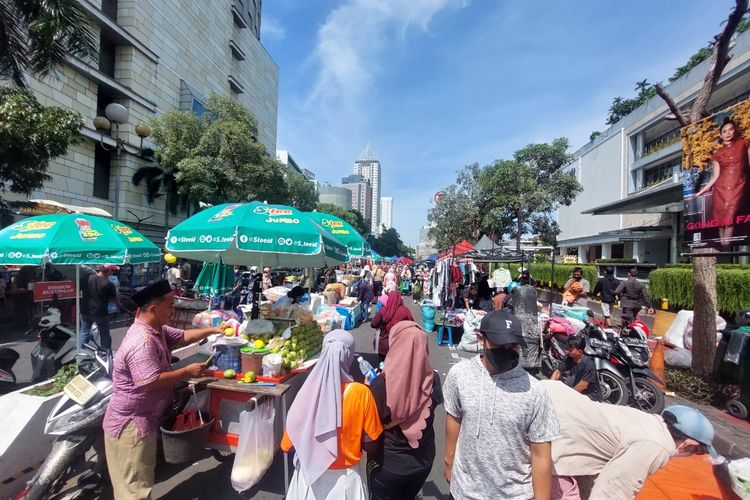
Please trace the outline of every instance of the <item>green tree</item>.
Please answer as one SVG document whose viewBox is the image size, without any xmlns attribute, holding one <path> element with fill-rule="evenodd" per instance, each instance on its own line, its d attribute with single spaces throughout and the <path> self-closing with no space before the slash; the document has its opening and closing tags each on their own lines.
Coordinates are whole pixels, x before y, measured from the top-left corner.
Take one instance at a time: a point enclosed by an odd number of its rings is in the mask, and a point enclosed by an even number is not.
<svg viewBox="0 0 750 500">
<path fill-rule="evenodd" d="M 611 125 L 615 123 L 626 116 L 657 94 L 654 86 L 645 79 L 636 83 L 635 89 L 638 93 L 635 98 L 629 99 L 624 99 L 620 97 L 615 97 L 609 110 L 609 114 L 607 119 L 606 124 Z"/>
<path fill-rule="evenodd" d="M 472 204 L 470 198 L 454 184 L 444 190 L 443 196 L 438 199 L 434 207 L 428 211 L 428 220 L 432 225 L 429 231 L 430 237 L 434 239 L 436 248 L 440 250 L 446 250 L 455 244 L 463 240 L 472 238 L 471 222 L 472 214 Z"/>
<path fill-rule="evenodd" d="M 300 210 L 307 211 L 312 211 L 316 209 L 318 201 L 318 196 L 314 185 L 309 180 L 299 173 L 293 172 L 287 172 L 286 179 L 289 195 L 288 204 Z"/>
<path fill-rule="evenodd" d="M 372 243 L 373 247 L 380 255 L 390 257 L 400 255 L 404 246 L 399 234 L 395 228 L 390 228 L 383 231 L 381 235 L 373 240 Z"/>
<path fill-rule="evenodd" d="M 56 107 L 43 107 L 30 92 L 0 87 L 0 214 L 5 215 L 25 205 L 25 201 L 9 201 L 3 197 L 9 193 L 27 197 L 35 190 L 41 189 L 46 181 L 52 178 L 46 173 L 50 159 L 65 154 L 71 144 L 78 142 L 81 136 L 79 131 L 83 124 L 82 116 L 76 112 Z"/>
<path fill-rule="evenodd" d="M 284 166 L 266 152 L 265 146 L 257 140 L 258 131 L 257 123 L 251 112 L 232 99 L 214 95 L 209 98 L 205 105 L 208 113 L 202 117 L 197 117 L 191 113 L 177 111 L 165 113 L 151 122 L 153 129 L 153 140 L 156 147 L 155 155 L 162 172 L 152 167 L 146 167 L 135 173 L 134 182 L 146 181 L 150 203 L 159 196 L 157 186 L 169 197 L 176 193 L 178 201 L 194 204 L 200 201 L 215 204 L 231 201 L 245 202 L 253 200 L 266 201 L 270 203 L 288 203 L 290 199 L 289 187 L 284 176 Z M 169 207 L 174 208 L 177 201 L 170 198 Z"/>
<path fill-rule="evenodd" d="M 359 232 L 361 236 L 366 237 L 369 229 L 362 215 L 357 210 L 345 210 L 335 205 L 318 203 L 316 211 L 326 213 L 344 220 L 354 227 Z"/>
<path fill-rule="evenodd" d="M 157 118 L 151 119 L 150 123 L 152 131 L 151 139 L 158 147 L 154 154 L 157 164 L 143 167 L 137 170 L 132 179 L 134 186 L 145 184 L 148 204 L 153 204 L 158 198 L 166 197 L 165 227 L 168 227 L 169 215 L 175 215 L 180 207 L 186 208 L 188 204 L 188 199 L 181 190 L 176 178 L 176 173 L 180 162 L 190 156 L 192 152 L 198 145 L 205 126 L 205 121 L 193 114 L 179 111 L 168 111 Z"/>
<path fill-rule="evenodd" d="M 515 227 L 512 233 L 516 240 L 516 249 L 520 250 L 522 235 L 534 232 L 534 224 L 539 224 L 539 217 L 545 217 L 562 205 L 570 205 L 582 188 L 573 174 L 563 169 L 572 159 L 568 152 L 568 139 L 558 138 L 551 143 L 531 144 L 516 152 L 512 161 L 497 161 L 488 167 L 488 180 L 494 188 L 494 207 L 500 218 L 514 221 Z"/>
<path fill-rule="evenodd" d="M 91 29 L 85 13 L 71 0 L 0 0 L 0 75 L 11 80 L 18 88 L 27 89 L 25 72 L 40 77 L 45 77 L 51 74 L 71 56 L 82 58 L 95 58 L 97 54 L 98 41 Z"/>
</svg>

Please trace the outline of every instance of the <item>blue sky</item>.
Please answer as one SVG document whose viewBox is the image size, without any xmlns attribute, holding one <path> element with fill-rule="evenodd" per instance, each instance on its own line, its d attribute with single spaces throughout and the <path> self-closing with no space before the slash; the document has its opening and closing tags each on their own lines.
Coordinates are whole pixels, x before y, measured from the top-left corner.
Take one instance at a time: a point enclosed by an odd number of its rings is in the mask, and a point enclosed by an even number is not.
<svg viewBox="0 0 750 500">
<path fill-rule="evenodd" d="M 716 33 L 734 3 L 730 0 L 617 1 L 613 0 L 268 0 L 264 1 L 261 40 L 279 66 L 280 81 L 277 149 L 287 149 L 300 165 L 313 171 L 319 180 L 335 184 L 352 172 L 353 164 L 369 141 L 383 166 L 382 195 L 394 197 L 394 225 L 407 244 L 415 245 L 434 193 L 455 181 L 456 171 L 472 162 L 486 163 L 509 156 L 527 144 L 568 136 L 573 151 L 587 142 L 592 130 L 603 130 L 608 108 L 614 96 L 632 97 L 635 82 L 647 77 L 650 82 L 664 81 Z"/>
</svg>

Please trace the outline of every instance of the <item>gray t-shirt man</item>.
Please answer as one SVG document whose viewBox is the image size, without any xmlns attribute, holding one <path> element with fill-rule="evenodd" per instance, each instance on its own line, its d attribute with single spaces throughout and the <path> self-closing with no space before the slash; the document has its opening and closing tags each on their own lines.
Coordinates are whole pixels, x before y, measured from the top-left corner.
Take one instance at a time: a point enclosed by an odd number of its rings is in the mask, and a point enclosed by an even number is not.
<svg viewBox="0 0 750 500">
<path fill-rule="evenodd" d="M 483 500 L 493 498 L 534 499 L 531 472 L 531 460 L 529 443 L 542 443 L 551 441 L 561 435 L 556 415 L 548 395 L 537 380 L 532 377 L 519 365 L 506 372 L 491 376 L 478 355 L 453 366 L 448 374 L 443 388 L 446 411 L 461 422 L 452 471 L 450 491 L 454 498 Z"/>
</svg>

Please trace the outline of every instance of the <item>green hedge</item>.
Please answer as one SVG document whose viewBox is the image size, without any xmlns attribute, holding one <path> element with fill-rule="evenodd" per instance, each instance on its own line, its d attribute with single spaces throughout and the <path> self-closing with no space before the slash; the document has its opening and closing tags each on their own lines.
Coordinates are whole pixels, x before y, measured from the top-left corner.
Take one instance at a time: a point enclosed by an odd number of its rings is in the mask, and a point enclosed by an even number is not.
<svg viewBox="0 0 750 500">
<path fill-rule="evenodd" d="M 671 308 L 680 308 L 693 309 L 693 273 L 691 268 L 670 267 L 653 270 L 649 277 L 649 289 L 651 296 L 657 302 L 664 298 L 668 298 Z M 717 288 L 718 310 L 727 313 L 735 313 L 744 309 L 750 308 L 750 269 L 734 268 L 723 268 L 719 266 L 717 270 Z"/>
<path fill-rule="evenodd" d="M 608 264 L 616 264 L 614 263 L 623 264 L 633 264 L 637 263 L 635 259 L 629 258 L 611 258 L 607 259 L 597 259 L 596 262 L 597 265 Z"/>
<path fill-rule="evenodd" d="M 556 263 L 554 267 L 555 274 L 553 284 L 554 288 L 562 289 L 564 285 L 570 277 L 572 270 L 576 267 L 581 267 L 583 270 L 583 277 L 589 281 L 591 286 L 592 292 L 598 278 L 597 270 L 596 266 L 592 265 L 558 264 Z M 530 270 L 532 277 L 543 286 L 547 286 L 552 279 L 552 267 L 551 263 L 531 263 Z"/>
<path fill-rule="evenodd" d="M 746 264 L 717 264 L 716 267 L 718 269 L 741 270 L 750 270 L 750 265 Z M 667 268 L 688 269 L 692 269 L 692 263 L 679 263 L 677 264 L 666 264 L 661 267 Z"/>
</svg>

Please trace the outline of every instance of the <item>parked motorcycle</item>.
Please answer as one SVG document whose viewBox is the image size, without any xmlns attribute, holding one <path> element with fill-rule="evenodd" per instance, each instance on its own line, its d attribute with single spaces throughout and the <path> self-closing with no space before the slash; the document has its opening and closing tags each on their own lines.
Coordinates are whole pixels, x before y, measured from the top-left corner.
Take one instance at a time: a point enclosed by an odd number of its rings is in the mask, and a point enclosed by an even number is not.
<svg viewBox="0 0 750 500">
<path fill-rule="evenodd" d="M 31 351 L 31 360 L 33 372 L 32 381 L 37 382 L 49 379 L 55 375 L 61 366 L 73 361 L 77 351 L 75 330 L 61 322 L 61 310 L 53 305 L 49 307 L 39 319 L 36 327 L 29 330 L 26 334 L 36 334 L 39 340 L 38 345 Z"/>
<path fill-rule="evenodd" d="M 78 404 L 65 393 L 47 418 L 45 429 L 45 433 L 57 437 L 52 446 L 52 450 L 25 489 L 16 498 L 28 500 L 39 500 L 45 498 L 59 486 L 64 485 L 64 480 L 75 464 L 84 459 L 84 455 L 93 445 L 97 451 L 100 471 L 104 470 L 103 438 L 102 421 L 113 391 L 112 380 L 113 356 L 112 351 L 85 344 L 84 347 L 91 351 L 92 355 L 83 357 L 79 362 L 79 374 L 83 375 L 95 388 L 95 396 L 83 405 Z M 99 478 L 93 473 L 83 475 L 79 483 L 83 491 L 96 489 L 98 481 L 89 481 L 93 477 Z"/>
<path fill-rule="evenodd" d="M 14 387 L 16 383 L 16 377 L 12 369 L 14 365 L 20 357 L 18 352 L 10 348 L 4 347 L 0 349 L 0 391 L 5 389 Z"/>
<path fill-rule="evenodd" d="M 661 413 L 665 404 L 664 394 L 654 382 L 661 382 L 655 374 L 648 369 L 650 357 L 647 341 L 647 326 L 636 324 L 619 332 L 615 330 L 588 324 L 579 334 L 587 338 L 585 351 L 593 360 L 596 367 L 602 393 L 602 400 L 615 405 L 629 405 L 650 413 Z M 570 334 L 551 330 L 549 320 L 542 329 L 542 373 L 549 377 L 567 353 L 567 344 Z"/>
</svg>

